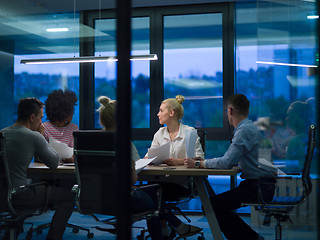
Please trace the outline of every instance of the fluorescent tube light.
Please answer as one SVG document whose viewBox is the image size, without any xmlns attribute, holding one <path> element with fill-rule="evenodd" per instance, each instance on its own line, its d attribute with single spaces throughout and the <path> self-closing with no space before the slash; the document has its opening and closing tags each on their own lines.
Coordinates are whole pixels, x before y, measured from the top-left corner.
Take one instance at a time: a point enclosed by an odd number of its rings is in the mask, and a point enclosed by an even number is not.
<svg viewBox="0 0 320 240">
<path fill-rule="evenodd" d="M 64 63 L 83 63 L 102 62 L 111 62 L 118 61 L 117 57 L 115 56 L 109 56 L 105 57 L 101 56 L 86 56 L 84 57 L 57 58 L 41 59 L 24 59 L 19 62 L 22 64 L 43 64 Z M 146 55 L 132 55 L 129 59 L 133 61 L 140 60 L 156 60 L 158 59 L 156 54 L 150 54 Z"/>
<path fill-rule="evenodd" d="M 308 15 L 307 18 L 310 19 L 318 19 L 319 17 L 319 15 Z"/>
<path fill-rule="evenodd" d="M 274 62 L 258 61 L 256 61 L 256 63 L 261 64 L 279 65 L 284 66 L 290 66 L 305 67 L 312 68 L 316 68 L 319 66 L 313 65 L 297 64 L 282 63 Z"/>
<path fill-rule="evenodd" d="M 66 32 L 70 30 L 67 28 L 49 28 L 45 30 L 48 32 Z"/>
</svg>

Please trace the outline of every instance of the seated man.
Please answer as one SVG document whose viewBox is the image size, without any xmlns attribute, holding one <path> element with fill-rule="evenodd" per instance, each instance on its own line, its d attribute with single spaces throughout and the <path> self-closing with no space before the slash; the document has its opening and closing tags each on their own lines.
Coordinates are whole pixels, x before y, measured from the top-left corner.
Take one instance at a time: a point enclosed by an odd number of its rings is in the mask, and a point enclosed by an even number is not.
<svg viewBox="0 0 320 240">
<path fill-rule="evenodd" d="M 44 104 L 35 98 L 25 98 L 20 100 L 18 107 L 18 113 L 17 120 L 15 124 L 1 130 L 5 135 L 8 162 L 12 184 L 16 188 L 30 183 L 27 177 L 27 170 L 30 163 L 35 155 L 39 156 L 46 165 L 50 168 L 57 168 L 60 160 L 59 154 L 51 148 L 41 133 L 43 130 L 42 121 Z M 50 186 L 48 194 L 49 196 L 49 207 L 53 206 L 57 207 L 51 223 L 47 239 L 61 240 L 66 227 L 67 222 L 71 215 L 74 207 L 74 198 L 70 191 L 66 189 L 53 186 Z M 43 185 L 32 188 L 32 190 L 25 192 L 20 196 L 16 196 L 13 200 L 15 208 L 26 208 L 36 206 L 41 203 L 44 195 L 45 187 Z"/>
<path fill-rule="evenodd" d="M 243 94 L 236 94 L 229 97 L 226 111 L 228 115 L 229 124 L 235 128 L 232 142 L 224 156 L 206 160 L 185 158 L 185 165 L 190 168 L 212 168 L 229 169 L 239 164 L 242 171 L 241 178 L 246 179 L 240 183 L 239 186 L 229 191 L 214 196 L 211 200 L 212 206 L 216 215 L 219 225 L 222 231 L 227 239 L 246 240 L 255 240 L 264 239 L 242 220 L 233 210 L 242 207 L 242 203 L 249 202 L 258 202 L 258 187 L 260 186 L 264 201 L 271 201 L 273 197 L 275 188 L 275 180 L 276 172 L 275 168 L 262 168 L 258 162 L 258 151 L 261 134 L 253 123 L 247 117 L 249 113 L 249 101 Z"/>
</svg>

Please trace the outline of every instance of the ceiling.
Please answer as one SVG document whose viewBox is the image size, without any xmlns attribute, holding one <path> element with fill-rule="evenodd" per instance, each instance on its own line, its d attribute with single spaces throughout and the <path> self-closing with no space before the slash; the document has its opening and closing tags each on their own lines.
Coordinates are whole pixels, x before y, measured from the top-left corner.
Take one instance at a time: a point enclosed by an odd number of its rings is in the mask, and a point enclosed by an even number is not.
<svg viewBox="0 0 320 240">
<path fill-rule="evenodd" d="M 76 11 L 85 10 L 98 10 L 101 3 L 101 9 L 106 9 L 115 8 L 116 0 L 53 0 L 55 1 L 49 0 L 1 0 L 1 4 L 0 15 L 4 16 L 22 14 L 37 14 L 42 13 L 73 12 L 76 7 Z M 231 2 L 242 1 L 240 0 L 179 0 L 132 0 L 132 7 L 146 7 L 157 6 L 178 5 L 206 3 Z"/>
<path fill-rule="evenodd" d="M 43 53 L 67 53 L 74 52 L 75 42 L 80 30 L 84 37 L 94 36 L 109 37 L 106 29 L 99 31 L 78 23 L 78 18 L 72 13 L 82 10 L 94 10 L 115 8 L 115 0 L 28 0 L 1 0 L 0 17 L 0 51 L 17 55 Z M 256 7 L 250 9 L 246 4 L 243 10 L 239 9 L 237 18 L 240 19 L 237 23 L 240 27 L 238 33 L 239 39 L 247 39 L 252 38 L 249 33 L 252 28 L 257 28 L 256 24 L 257 20 L 261 21 L 261 34 L 275 35 L 275 41 L 279 41 L 279 36 L 286 37 L 291 34 L 300 37 L 307 34 L 301 34 L 301 32 L 309 31 L 308 21 L 300 21 L 306 18 L 306 12 L 314 7 L 316 0 L 297 0 L 293 1 L 277 0 L 268 0 L 266 10 L 270 4 L 274 4 L 272 22 L 258 17 Z M 220 0 L 132 0 L 132 7 L 144 7 L 194 4 L 220 2 L 228 2 Z M 45 31 L 51 27 L 68 26 L 69 31 L 57 34 L 52 34 Z M 269 14 L 264 11 L 263 1 L 259 1 L 259 15 L 264 16 Z M 256 1 L 249 1 L 237 0 L 236 2 L 243 3 Z M 303 41 L 314 41 L 314 39 L 306 39 Z"/>
</svg>

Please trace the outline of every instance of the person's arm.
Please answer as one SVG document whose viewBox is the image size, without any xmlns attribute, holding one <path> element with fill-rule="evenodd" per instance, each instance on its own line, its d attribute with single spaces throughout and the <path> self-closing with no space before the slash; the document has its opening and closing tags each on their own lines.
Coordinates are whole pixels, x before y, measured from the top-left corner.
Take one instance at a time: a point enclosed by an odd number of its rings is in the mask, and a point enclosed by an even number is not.
<svg viewBox="0 0 320 240">
<path fill-rule="evenodd" d="M 170 166 L 172 166 L 183 165 L 184 163 L 184 159 L 182 158 L 176 158 L 178 159 L 172 158 L 170 158 L 165 160 L 162 162 Z"/>
<path fill-rule="evenodd" d="M 162 133 L 161 135 L 160 133 L 161 127 L 154 135 L 153 140 L 149 149 L 156 148 L 154 147 L 159 147 L 161 145 L 161 141 L 160 141 Z M 144 157 L 144 158 L 148 158 L 148 151 L 145 156 Z"/>
<path fill-rule="evenodd" d="M 132 184 L 133 186 L 136 182 L 138 178 L 136 173 L 135 166 L 135 161 L 132 161 Z"/>
<path fill-rule="evenodd" d="M 191 159 L 192 158 L 188 158 L 184 159 L 184 165 L 188 168 L 205 168 L 203 164 L 204 162 L 205 161 L 201 158 L 197 158 Z"/>
<path fill-rule="evenodd" d="M 46 166 L 47 166 L 54 169 L 58 167 L 60 160 L 59 154 L 52 148 L 50 147 L 48 143 L 45 139 L 44 136 L 39 133 L 37 133 L 36 148 L 36 154 Z"/>
<path fill-rule="evenodd" d="M 201 145 L 200 140 L 200 139 L 198 136 L 196 142 L 196 147 L 195 156 L 200 158 L 203 159 L 204 159 L 204 152 Z"/>
<path fill-rule="evenodd" d="M 238 143 L 236 143 L 232 142 L 227 151 L 224 155 L 225 156 L 211 159 L 204 160 L 203 164 L 204 168 L 211 168 L 226 169 L 230 169 L 238 163 L 239 159 L 243 153 L 244 150 L 242 145 Z"/>
<path fill-rule="evenodd" d="M 260 141 L 258 137 L 260 136 L 256 135 L 256 131 L 250 131 L 253 129 L 248 128 L 244 128 L 242 127 L 235 131 L 234 138 L 233 136 L 232 142 L 223 157 L 220 157 L 206 160 L 203 162 L 204 168 L 230 169 L 234 166 L 237 165 L 240 159 L 244 152 L 250 150 L 254 145 Z"/>
</svg>

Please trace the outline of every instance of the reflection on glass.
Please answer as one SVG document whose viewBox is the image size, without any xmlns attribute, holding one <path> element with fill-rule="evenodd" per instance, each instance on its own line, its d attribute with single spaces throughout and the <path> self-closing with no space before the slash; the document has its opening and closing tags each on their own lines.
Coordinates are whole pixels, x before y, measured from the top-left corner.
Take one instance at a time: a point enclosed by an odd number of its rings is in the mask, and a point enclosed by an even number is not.
<svg viewBox="0 0 320 240">
<path fill-rule="evenodd" d="M 145 154 L 147 153 L 148 149 L 150 146 L 152 141 L 144 141 L 141 140 L 137 141 L 133 141 L 134 144 L 138 151 L 140 158 L 144 158 Z"/>
<path fill-rule="evenodd" d="M 222 67 L 222 13 L 211 13 L 209 14 L 199 14 L 187 15 L 165 16 L 164 20 L 164 98 L 172 98 L 179 94 L 185 96 L 185 101 L 183 104 L 185 111 L 183 121 L 190 126 L 199 127 L 223 127 L 222 118 L 223 118 L 222 107 L 223 86 Z"/>
<path fill-rule="evenodd" d="M 74 57 L 74 53 L 70 54 L 50 54 L 28 55 L 16 55 L 14 58 L 14 97 L 15 111 L 14 115 L 16 119 L 18 102 L 20 98 L 29 97 L 36 97 L 44 103 L 49 93 L 54 90 L 63 89 L 67 88 L 75 92 L 79 99 L 79 64 L 75 63 L 69 64 L 52 64 L 30 65 L 20 64 L 21 59 L 53 58 L 68 57 Z M 78 103 L 75 107 L 75 111 L 72 122 L 79 126 L 79 107 Z M 47 121 L 46 116 L 44 111 L 43 121 Z"/>
<path fill-rule="evenodd" d="M 270 142 L 269 146 L 271 150 L 273 162 L 285 163 L 282 170 L 288 173 L 294 173 L 301 172 L 306 151 L 307 134 L 309 125 L 316 122 L 315 94 L 316 86 L 316 78 L 314 68 L 306 66 L 280 66 L 272 63 L 314 65 L 318 65 L 319 58 L 316 53 L 316 22 L 307 18 L 308 13 L 316 8 L 314 2 L 297 1 L 296 4 L 280 4 L 274 1 L 260 1 L 256 4 L 237 4 L 237 15 L 236 36 L 237 42 L 236 92 L 246 94 L 251 102 L 249 118 L 256 122 L 266 140 Z M 248 18 L 245 14 L 252 9 L 256 9 L 256 16 Z M 312 161 L 311 172 L 316 172 L 318 162 Z M 272 62 L 271 64 L 261 64 L 256 61 Z"/>
<path fill-rule="evenodd" d="M 150 124 L 150 65 L 149 61 L 132 61 L 131 66 L 132 76 L 131 81 L 132 85 L 132 128 L 148 128 Z M 97 32 L 95 42 L 96 56 L 116 56 L 116 23 L 115 19 L 100 19 L 95 22 L 96 32 Z M 116 89 L 117 85 L 116 74 L 116 62 L 108 62 L 106 63 L 95 63 L 95 99 L 102 95 L 110 97 L 112 99 L 116 99 Z M 139 18 L 132 18 L 132 55 L 136 55 L 149 54 L 149 17 L 141 17 Z M 96 112 L 95 117 L 95 127 L 98 128 L 100 127 L 98 114 Z M 96 103 L 96 108 L 99 108 L 98 103 Z"/>
</svg>

